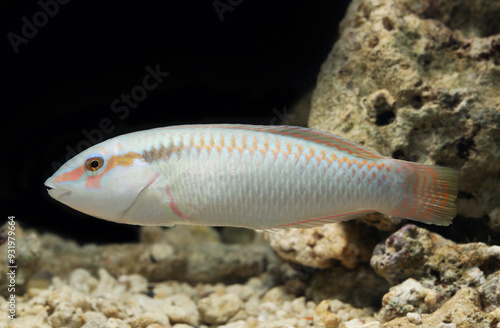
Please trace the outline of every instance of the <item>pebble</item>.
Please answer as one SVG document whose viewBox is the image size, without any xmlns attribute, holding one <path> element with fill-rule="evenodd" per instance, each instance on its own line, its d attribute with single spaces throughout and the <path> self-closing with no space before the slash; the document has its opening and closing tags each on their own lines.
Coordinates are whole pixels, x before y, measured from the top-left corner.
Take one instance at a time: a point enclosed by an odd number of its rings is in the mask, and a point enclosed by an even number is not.
<svg viewBox="0 0 500 328">
<path fill-rule="evenodd" d="M 236 295 L 231 293 L 220 296 L 216 294 L 212 294 L 200 300 L 198 306 L 202 320 L 203 321 L 210 324 L 224 324 L 243 307 L 243 303 L 241 299 Z"/>
<path fill-rule="evenodd" d="M 421 317 L 419 313 L 412 312 L 407 314 L 408 321 L 411 323 L 416 324 L 418 325 L 422 323 L 422 321 Z"/>
</svg>

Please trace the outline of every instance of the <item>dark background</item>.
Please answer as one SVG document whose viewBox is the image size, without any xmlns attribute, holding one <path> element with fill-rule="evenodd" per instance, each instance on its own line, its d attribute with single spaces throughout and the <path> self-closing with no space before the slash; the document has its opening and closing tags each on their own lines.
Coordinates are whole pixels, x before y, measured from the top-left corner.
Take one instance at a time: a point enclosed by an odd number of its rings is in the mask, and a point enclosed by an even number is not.
<svg viewBox="0 0 500 328">
<path fill-rule="evenodd" d="M 112 122 L 113 131 L 101 135 L 106 139 L 125 133 L 149 128 L 188 123 L 245 123 L 260 124 L 281 123 L 282 119 L 276 112 L 283 113 L 314 87 L 321 64 L 331 49 L 337 36 L 337 28 L 349 1 L 220 1 L 172 1 L 145 3 L 71 1 L 55 6 L 55 0 L 42 1 L 54 17 L 44 16 L 40 2 L 11 0 L 0 4 L 1 57 L 2 105 L 1 172 L 3 176 L 0 190 L 1 212 L 0 223 L 12 214 L 22 226 L 55 232 L 82 242 L 111 242 L 136 240 L 137 227 L 116 224 L 93 218 L 66 207 L 49 197 L 43 183 L 54 171 L 56 163 L 64 163 L 71 152 L 75 151 L 90 139 L 81 131 L 92 131 L 96 140 L 102 137 L 95 131 L 104 118 Z M 112 102 L 142 83 L 146 66 L 157 67 L 170 75 L 142 101 L 124 118 L 112 111 Z M 10 39 L 15 38 L 25 38 L 15 51 Z M 38 19 L 36 32 L 27 25 Z M 220 13 L 213 5 L 218 4 Z"/>
</svg>

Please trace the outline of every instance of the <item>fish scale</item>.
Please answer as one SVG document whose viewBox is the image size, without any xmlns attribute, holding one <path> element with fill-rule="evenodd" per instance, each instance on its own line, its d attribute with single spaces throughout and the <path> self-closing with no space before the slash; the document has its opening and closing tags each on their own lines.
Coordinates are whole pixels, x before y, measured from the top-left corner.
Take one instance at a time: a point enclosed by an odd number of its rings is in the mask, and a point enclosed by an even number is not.
<svg viewBox="0 0 500 328">
<path fill-rule="evenodd" d="M 168 225 L 177 224 L 235 226 L 259 229 L 298 227 L 304 228 L 351 219 L 370 212 L 380 212 L 418 221 L 443 225 L 449 224 L 455 213 L 455 200 L 457 192 L 457 172 L 453 169 L 407 162 L 384 157 L 375 152 L 340 137 L 316 130 L 287 126 L 265 126 L 220 124 L 176 126 L 136 132 L 116 137 L 87 149 L 66 163 L 46 182 L 52 197 L 84 213 L 116 222 L 145 225 Z"/>
</svg>

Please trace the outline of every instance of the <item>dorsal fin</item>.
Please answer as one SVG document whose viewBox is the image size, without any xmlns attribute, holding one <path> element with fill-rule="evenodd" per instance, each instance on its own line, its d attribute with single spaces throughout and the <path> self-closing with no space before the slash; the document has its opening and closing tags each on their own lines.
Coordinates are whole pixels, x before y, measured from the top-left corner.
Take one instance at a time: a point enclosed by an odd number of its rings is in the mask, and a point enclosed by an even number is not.
<svg viewBox="0 0 500 328">
<path fill-rule="evenodd" d="M 293 126 L 274 126 L 269 128 L 283 135 L 290 135 L 332 147 L 366 159 L 379 159 L 384 158 L 382 155 L 341 137 L 328 133 L 312 129 Z"/>
<path fill-rule="evenodd" d="M 308 128 L 293 126 L 289 126 L 285 125 L 279 126 L 249 125 L 239 124 L 210 124 L 206 125 L 196 125 L 172 126 L 167 128 L 216 128 L 239 129 L 244 130 L 266 132 L 299 138 L 305 140 L 311 141 L 331 147 L 334 147 L 341 151 L 345 151 L 355 156 L 369 160 L 385 158 L 383 156 L 373 151 L 346 139 L 329 133 Z"/>
</svg>

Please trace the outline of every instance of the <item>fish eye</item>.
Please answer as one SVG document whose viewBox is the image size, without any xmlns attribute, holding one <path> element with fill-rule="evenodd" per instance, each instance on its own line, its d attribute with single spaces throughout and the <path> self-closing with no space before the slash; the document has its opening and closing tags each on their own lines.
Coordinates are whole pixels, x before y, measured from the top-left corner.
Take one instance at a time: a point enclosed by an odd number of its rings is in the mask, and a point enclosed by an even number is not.
<svg viewBox="0 0 500 328">
<path fill-rule="evenodd" d="M 85 165 L 86 169 L 89 171 L 96 171 L 100 169 L 104 166 L 104 160 L 102 156 L 97 155 L 93 155 L 87 159 Z"/>
</svg>

